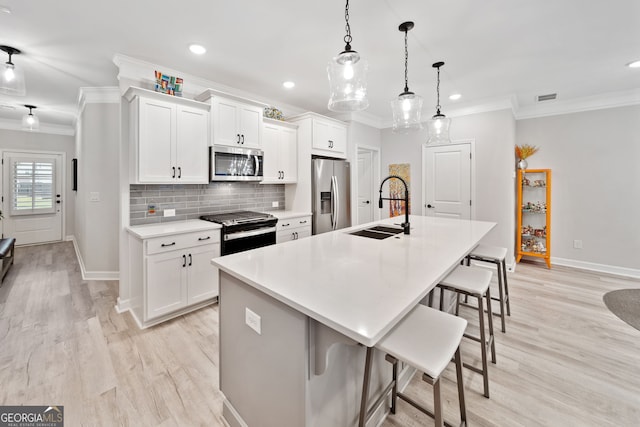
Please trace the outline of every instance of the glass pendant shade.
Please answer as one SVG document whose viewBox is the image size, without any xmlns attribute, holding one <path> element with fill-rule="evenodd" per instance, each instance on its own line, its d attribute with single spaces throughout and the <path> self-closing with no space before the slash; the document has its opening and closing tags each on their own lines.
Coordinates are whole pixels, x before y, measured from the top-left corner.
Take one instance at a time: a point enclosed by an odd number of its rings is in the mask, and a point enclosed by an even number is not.
<svg viewBox="0 0 640 427">
<path fill-rule="evenodd" d="M 25 105 L 26 108 L 29 108 L 29 113 L 25 114 L 22 118 L 22 128 L 29 131 L 38 130 L 39 128 L 39 118 L 33 114 L 32 109 L 36 108 L 35 106 Z"/>
<path fill-rule="evenodd" d="M 21 68 L 16 68 L 11 58 L 12 56 L 20 53 L 20 51 L 9 46 L 0 46 L 0 50 L 1 50 L 9 54 L 9 60 L 5 63 L 0 75 L 0 93 L 15 96 L 24 96 L 26 93 L 24 73 Z"/>
<path fill-rule="evenodd" d="M 451 142 L 449 134 L 449 130 L 451 122 L 451 119 L 441 114 L 435 114 L 427 123 L 429 137 L 426 144 L 445 144 Z"/>
<path fill-rule="evenodd" d="M 327 69 L 330 86 L 330 98 L 328 104 L 328 110 L 339 112 L 358 111 L 366 109 L 369 105 L 369 101 L 367 97 L 367 85 L 366 76 L 368 69 L 368 65 L 366 60 L 361 59 L 358 53 L 354 51 L 346 51 L 333 58 L 329 63 Z"/>
<path fill-rule="evenodd" d="M 399 95 L 395 100 L 391 101 L 391 106 L 393 114 L 393 132 L 402 133 L 422 129 L 421 116 L 423 101 L 422 97 L 411 92 L 406 92 Z"/>
</svg>

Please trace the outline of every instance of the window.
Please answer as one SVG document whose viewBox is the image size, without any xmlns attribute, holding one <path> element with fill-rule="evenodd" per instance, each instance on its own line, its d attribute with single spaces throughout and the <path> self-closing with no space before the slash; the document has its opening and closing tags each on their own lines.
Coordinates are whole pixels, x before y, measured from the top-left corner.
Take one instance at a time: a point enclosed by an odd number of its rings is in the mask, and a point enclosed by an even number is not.
<svg viewBox="0 0 640 427">
<path fill-rule="evenodd" d="M 54 180 L 55 172 L 55 160 L 37 160 L 21 158 L 11 158 L 11 215 L 47 214 L 55 212 L 55 184 Z"/>
</svg>

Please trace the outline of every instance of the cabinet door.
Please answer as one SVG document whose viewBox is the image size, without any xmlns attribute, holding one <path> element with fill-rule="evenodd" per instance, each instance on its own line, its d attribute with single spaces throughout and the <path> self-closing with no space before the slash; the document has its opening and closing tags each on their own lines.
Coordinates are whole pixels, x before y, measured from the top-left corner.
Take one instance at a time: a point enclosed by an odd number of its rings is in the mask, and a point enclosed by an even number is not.
<svg viewBox="0 0 640 427">
<path fill-rule="evenodd" d="M 340 153 L 346 153 L 347 130 L 343 125 L 329 124 L 329 140 L 332 141 L 332 146 L 331 150 Z"/>
<path fill-rule="evenodd" d="M 186 306 L 187 302 L 187 297 L 186 276 L 187 272 L 186 263 L 186 257 L 183 258 L 183 251 L 173 251 L 167 253 L 159 254 L 146 257 L 146 305 L 146 320 L 164 315 Z"/>
<path fill-rule="evenodd" d="M 208 125 L 209 115 L 207 111 L 197 109 L 183 106 L 177 107 L 177 151 L 176 156 L 177 178 L 177 182 L 187 184 L 193 184 L 208 183 Z"/>
<path fill-rule="evenodd" d="M 217 145 L 238 146 L 240 138 L 238 128 L 239 115 L 238 106 L 235 102 L 227 100 L 223 98 L 216 98 L 213 102 L 213 112 L 214 116 L 213 125 L 213 143 Z"/>
<path fill-rule="evenodd" d="M 276 234 L 276 244 L 280 244 L 281 243 L 290 241 L 295 240 L 295 237 L 294 230 L 288 231 L 290 230 L 286 230 L 282 231 L 278 231 Z"/>
<path fill-rule="evenodd" d="M 188 267 L 188 299 L 187 304 L 189 305 L 213 298 L 218 295 L 219 284 L 218 269 L 211 264 L 211 259 L 220 255 L 220 249 L 219 245 L 205 245 L 203 246 L 187 249 Z"/>
<path fill-rule="evenodd" d="M 262 118 L 262 108 L 252 106 L 239 104 L 239 132 L 241 136 L 241 146 L 249 148 L 260 148 L 262 144 L 261 138 Z"/>
<path fill-rule="evenodd" d="M 312 231 L 310 226 L 308 227 L 302 227 L 295 230 L 297 239 L 305 238 L 311 236 Z"/>
<path fill-rule="evenodd" d="M 264 158 L 263 163 L 264 171 L 264 175 L 262 183 L 282 183 L 280 171 L 282 170 L 280 164 L 280 145 L 279 141 L 280 135 L 280 131 L 279 127 L 273 125 L 265 124 L 263 131 L 263 144 Z"/>
<path fill-rule="evenodd" d="M 331 143 L 330 142 L 330 138 L 329 123 L 315 119 L 313 121 L 313 129 L 312 148 L 323 150 L 330 150 Z"/>
<path fill-rule="evenodd" d="M 165 183 L 174 181 L 176 129 L 176 121 L 175 116 L 176 106 L 170 103 L 154 100 L 139 98 L 138 111 L 138 182 L 143 183 Z"/>
<path fill-rule="evenodd" d="M 280 167 L 283 172 L 283 178 L 281 181 L 284 183 L 293 183 L 297 182 L 297 165 L 298 161 L 297 156 L 297 131 L 294 129 L 282 128 L 280 134 Z"/>
</svg>

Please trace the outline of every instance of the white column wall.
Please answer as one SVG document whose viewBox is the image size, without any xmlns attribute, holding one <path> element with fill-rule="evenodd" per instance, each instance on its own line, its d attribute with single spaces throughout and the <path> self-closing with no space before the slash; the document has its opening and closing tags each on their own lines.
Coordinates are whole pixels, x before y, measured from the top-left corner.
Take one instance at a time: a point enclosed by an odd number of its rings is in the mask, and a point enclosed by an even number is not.
<svg viewBox="0 0 640 427">
<path fill-rule="evenodd" d="M 119 162 L 120 120 L 119 103 L 87 103 L 81 114 L 79 126 L 78 180 L 77 211 L 79 215 L 77 224 L 80 231 L 78 241 L 83 273 L 87 278 L 118 279 L 118 256 L 119 191 Z M 90 201 L 91 193 L 98 193 L 100 201 Z"/>
</svg>

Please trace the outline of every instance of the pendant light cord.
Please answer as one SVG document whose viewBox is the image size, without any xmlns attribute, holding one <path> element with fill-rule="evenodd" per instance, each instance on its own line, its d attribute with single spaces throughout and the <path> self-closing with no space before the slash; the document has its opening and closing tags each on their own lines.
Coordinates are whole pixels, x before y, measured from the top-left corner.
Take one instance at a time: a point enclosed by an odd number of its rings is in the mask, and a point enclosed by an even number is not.
<svg viewBox="0 0 640 427">
<path fill-rule="evenodd" d="M 405 30 L 405 82 L 404 93 L 409 92 L 408 83 L 408 46 L 407 42 L 408 38 L 408 30 Z"/>
<path fill-rule="evenodd" d="M 346 34 L 343 39 L 346 44 L 345 49 L 345 51 L 349 51 L 351 50 L 351 46 L 350 44 L 352 40 L 349 21 L 349 0 L 346 0 L 345 15 L 345 19 L 346 23 L 345 28 Z"/>
<path fill-rule="evenodd" d="M 437 104 L 436 108 L 437 110 L 437 114 L 440 115 L 440 107 L 441 109 L 440 100 L 440 67 L 437 67 Z"/>
</svg>

